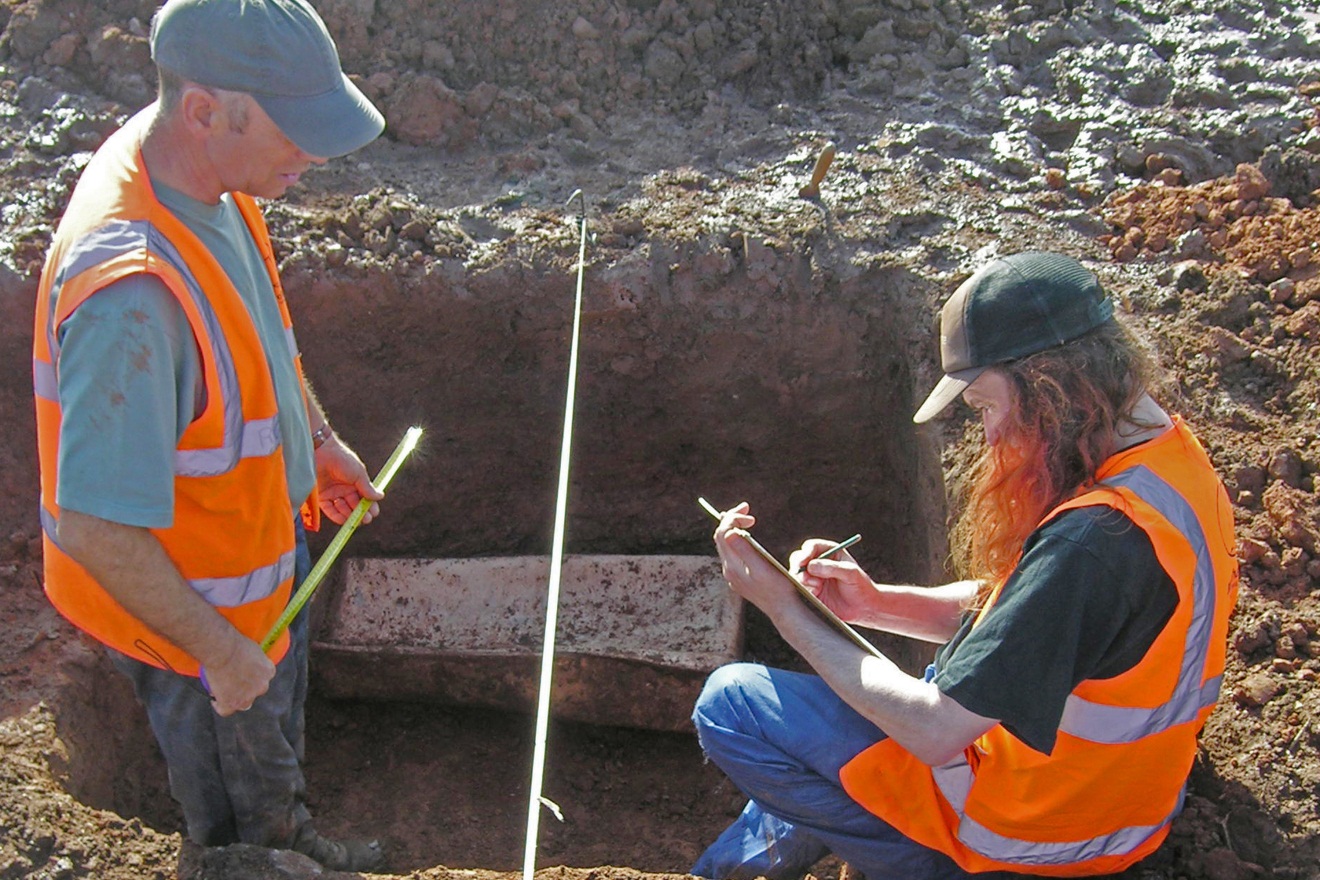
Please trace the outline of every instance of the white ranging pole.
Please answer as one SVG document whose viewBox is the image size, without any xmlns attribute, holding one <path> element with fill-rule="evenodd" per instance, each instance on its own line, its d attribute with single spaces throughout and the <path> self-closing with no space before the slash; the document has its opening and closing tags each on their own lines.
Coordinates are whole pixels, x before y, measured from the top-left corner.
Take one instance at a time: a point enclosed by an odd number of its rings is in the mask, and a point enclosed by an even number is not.
<svg viewBox="0 0 1320 880">
<path fill-rule="evenodd" d="M 535 743 L 529 801 L 523 872 L 523 880 L 532 880 L 534 873 L 541 806 L 551 809 L 562 819 L 557 806 L 542 796 L 549 711 L 563 553 L 577 369 L 587 233 L 586 204 L 581 190 L 576 190 L 568 201 L 569 205 L 576 199 L 581 201 L 580 240 L 574 310 L 554 528 L 536 722 Z"/>
</svg>

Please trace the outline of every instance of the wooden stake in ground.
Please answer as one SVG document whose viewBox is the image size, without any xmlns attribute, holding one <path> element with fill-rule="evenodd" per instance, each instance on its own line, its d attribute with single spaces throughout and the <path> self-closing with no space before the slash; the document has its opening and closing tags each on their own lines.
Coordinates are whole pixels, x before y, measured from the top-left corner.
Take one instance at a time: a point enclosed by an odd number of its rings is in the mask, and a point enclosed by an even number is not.
<svg viewBox="0 0 1320 880">
<path fill-rule="evenodd" d="M 818 199 L 820 194 L 820 186 L 836 154 L 836 148 L 833 142 L 827 142 L 818 157 L 808 184 L 799 190 L 800 197 L 808 199 Z"/>
</svg>

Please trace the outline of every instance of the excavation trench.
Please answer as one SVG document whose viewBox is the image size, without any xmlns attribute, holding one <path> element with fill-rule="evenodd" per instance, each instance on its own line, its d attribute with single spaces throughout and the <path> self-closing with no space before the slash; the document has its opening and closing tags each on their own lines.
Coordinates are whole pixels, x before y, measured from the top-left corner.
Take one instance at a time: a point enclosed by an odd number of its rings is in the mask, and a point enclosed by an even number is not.
<svg viewBox="0 0 1320 880">
<path fill-rule="evenodd" d="M 1034 248 L 1072 253 L 1093 268 L 1174 373 L 1184 411 L 1226 479 L 1244 546 L 1242 588 L 1221 699 L 1169 842 L 1141 872 L 1184 877 L 1312 877 L 1316 859 L 1316 611 L 1315 290 L 1316 18 L 1305 4 L 1225 0 L 1172 4 L 741 0 L 446 0 L 317 0 L 349 73 L 387 115 L 386 138 L 312 172 L 285 198 L 266 206 L 309 374 L 337 428 L 374 470 L 412 424 L 427 432 L 376 522 L 356 533 L 344 560 L 465 562 L 544 557 L 550 550 L 577 238 L 563 201 L 578 187 L 588 194 L 592 231 L 567 546 L 570 557 L 711 557 L 710 523 L 695 502 L 753 502 L 760 541 L 782 557 L 806 535 L 864 535 L 855 553 L 876 577 L 924 582 L 942 571 L 945 509 L 937 435 L 962 436 L 962 419 L 916 432 L 907 417 L 937 375 L 932 317 L 954 283 L 995 254 Z M 0 875 L 172 877 L 175 840 L 141 829 L 179 830 L 160 759 L 128 687 L 42 598 L 36 450 L 30 382 L 32 305 L 50 235 L 89 152 L 154 94 L 146 26 L 158 0 L 14 0 L 0 5 L 0 164 L 9 195 L 0 238 L 0 476 L 0 696 L 3 700 Z M 520 865 L 532 742 L 527 656 L 500 658 L 500 690 L 460 653 L 409 677 L 388 640 L 355 675 L 372 693 L 331 695 L 327 649 L 316 650 L 307 755 L 310 796 L 323 831 L 382 836 L 396 874 L 431 866 L 512 871 Z M 541 823 L 539 864 L 683 871 L 742 804 L 687 731 L 628 726 L 617 703 L 554 701 L 545 789 L 566 817 Z M 742 656 L 778 664 L 798 663 L 757 614 L 746 612 Z M 797 197 L 826 141 L 839 149 L 816 202 Z M 452 705 L 436 682 L 461 671 L 490 705 Z M 1257 164 L 1273 188 L 1265 200 L 1244 199 L 1241 163 Z M 1240 204 L 1270 209 L 1235 220 L 1227 248 L 1216 244 L 1215 227 Z M 323 627 L 343 604 L 337 583 L 313 605 Z M 671 718 L 691 696 L 691 676 L 665 693 Z M 922 663 L 909 647 L 883 643 L 909 669 Z M 1192 203 L 1214 209 L 1184 235 Z M 467 643 L 497 642 L 493 626 Z M 621 615 L 601 619 L 636 634 Z"/>
<path fill-rule="evenodd" d="M 710 615 L 733 613 L 726 590 L 697 602 L 675 601 L 663 582 L 678 560 L 716 577 L 708 520 L 696 497 L 726 506 L 747 499 L 760 519 L 754 533 L 781 559 L 806 536 L 864 536 L 854 552 L 877 577 L 919 581 L 938 576 L 945 533 L 936 441 L 911 425 L 914 398 L 929 382 L 930 285 L 902 268 L 827 268 L 802 258 L 800 270 L 757 282 L 737 261 L 724 272 L 699 275 L 700 253 L 659 270 L 641 262 L 588 271 L 566 548 L 580 584 L 576 607 L 563 611 L 564 654 L 557 669 L 544 794 L 563 808 L 563 824 L 548 816 L 541 824 L 540 864 L 628 866 L 646 872 L 683 872 L 741 805 L 741 797 L 703 757 L 684 718 L 709 666 L 742 657 L 789 665 L 798 663 L 756 611 L 737 608 L 738 625 Z M 314 604 L 313 698 L 308 710 L 308 773 L 312 808 L 326 832 L 381 835 L 396 873 L 434 865 L 513 871 L 520 865 L 533 741 L 535 677 L 542 636 L 539 618 L 511 625 L 510 613 L 544 614 L 534 595 L 484 605 L 447 593 L 441 579 L 401 587 L 409 602 L 425 602 L 430 624 L 410 612 L 374 636 L 345 592 L 366 565 L 409 573 L 482 569 L 502 560 L 545 557 L 550 549 L 572 304 L 572 274 L 558 256 L 542 265 L 511 258 L 484 270 L 346 271 L 329 275 L 286 265 L 288 294 L 307 368 L 337 429 L 374 468 L 411 424 L 427 428 L 422 445 L 391 486 L 380 520 L 360 530 Z M 80 799 L 169 832 L 179 828 L 164 769 L 130 691 L 105 661 L 77 668 L 59 711 L 69 789 Z M 632 579 L 582 617 L 581 602 L 606 592 L 587 562 L 623 559 Z M 913 648 L 876 638 L 907 667 L 923 661 Z M 674 661 L 680 630 L 703 669 Z M 344 665 L 345 630 L 369 644 Z M 514 590 L 537 594 L 546 584 L 535 571 Z M 314 555 L 328 543 L 329 530 L 313 538 Z"/>
</svg>

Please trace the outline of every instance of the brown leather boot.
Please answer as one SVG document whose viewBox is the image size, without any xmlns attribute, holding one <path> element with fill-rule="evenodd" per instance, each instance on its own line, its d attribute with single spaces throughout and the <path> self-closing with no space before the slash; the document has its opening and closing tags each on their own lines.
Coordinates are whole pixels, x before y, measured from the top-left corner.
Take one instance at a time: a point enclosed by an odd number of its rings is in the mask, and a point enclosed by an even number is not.
<svg viewBox="0 0 1320 880">
<path fill-rule="evenodd" d="M 300 829 L 290 849 L 309 857 L 329 870 L 349 872 L 374 872 L 384 864 L 385 855 L 378 841 L 361 841 L 357 840 L 337 841 L 319 834 L 309 823 Z"/>
</svg>

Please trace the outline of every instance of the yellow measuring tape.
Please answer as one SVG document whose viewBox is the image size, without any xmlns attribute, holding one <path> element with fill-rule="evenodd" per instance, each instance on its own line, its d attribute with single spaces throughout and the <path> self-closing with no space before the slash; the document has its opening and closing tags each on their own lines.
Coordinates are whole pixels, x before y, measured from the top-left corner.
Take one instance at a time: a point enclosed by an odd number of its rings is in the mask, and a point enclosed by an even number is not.
<svg viewBox="0 0 1320 880">
<path fill-rule="evenodd" d="M 306 603 L 317 588 L 372 504 L 371 500 L 362 498 L 340 528 L 309 574 L 261 643 L 262 650 L 267 651 Z M 421 427 L 410 427 L 373 482 L 377 489 L 383 492 L 405 459 L 416 446 L 423 431 Z"/>
</svg>

